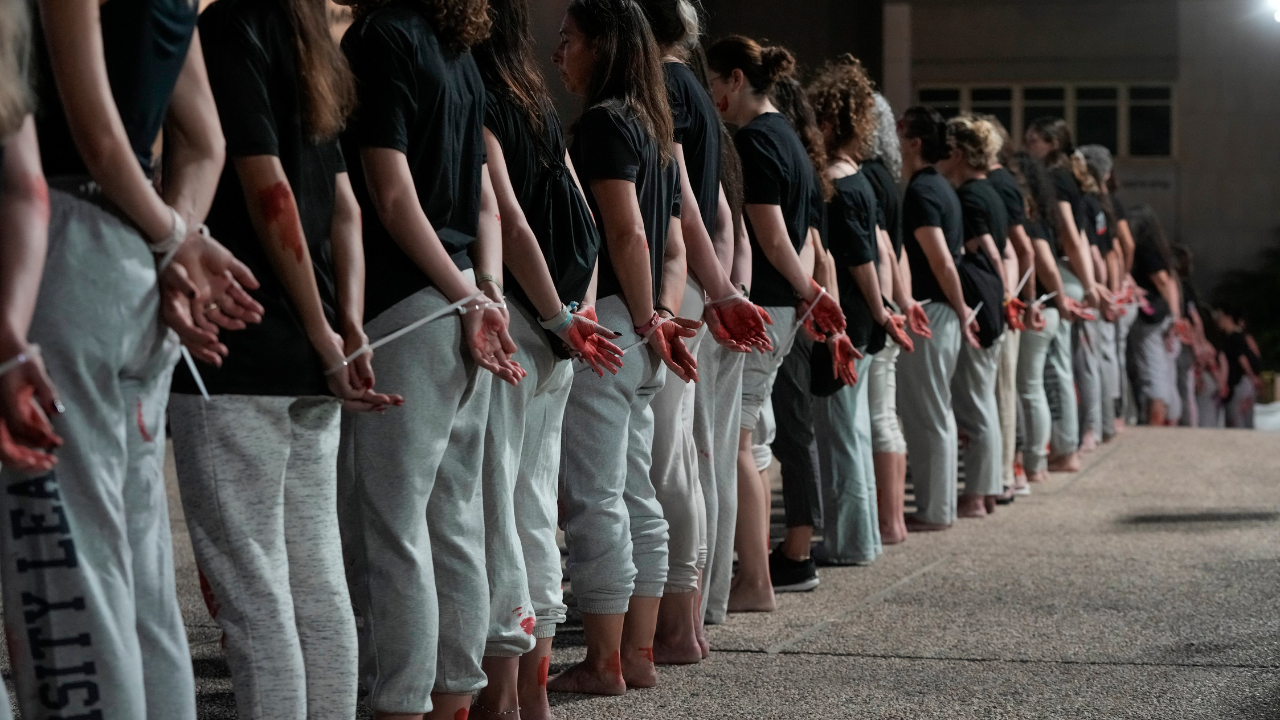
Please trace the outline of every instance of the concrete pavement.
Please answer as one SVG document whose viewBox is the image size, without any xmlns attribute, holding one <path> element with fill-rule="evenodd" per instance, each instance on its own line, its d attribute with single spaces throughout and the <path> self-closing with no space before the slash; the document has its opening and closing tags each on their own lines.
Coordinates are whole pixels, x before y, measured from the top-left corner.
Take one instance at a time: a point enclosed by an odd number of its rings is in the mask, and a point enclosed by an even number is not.
<svg viewBox="0 0 1280 720">
<path fill-rule="evenodd" d="M 680 718 L 1039 718 L 1280 719 L 1280 435 L 1234 431 L 1133 428 L 1089 457 L 1081 473 L 1058 476 L 988 519 L 962 521 L 949 532 L 913 536 L 868 568 L 822 568 L 822 585 L 812 593 L 781 596 L 777 613 L 731 616 L 726 624 L 708 629 L 714 653 L 700 665 L 661 669 L 659 688 L 616 698 L 553 696 L 561 720 Z M 235 718 L 229 675 L 219 647 L 219 632 L 203 608 L 177 494 L 170 488 L 178 577 L 197 676 L 202 718 Z M 558 638 L 553 673 L 583 656 L 581 625 L 573 615 Z"/>
</svg>

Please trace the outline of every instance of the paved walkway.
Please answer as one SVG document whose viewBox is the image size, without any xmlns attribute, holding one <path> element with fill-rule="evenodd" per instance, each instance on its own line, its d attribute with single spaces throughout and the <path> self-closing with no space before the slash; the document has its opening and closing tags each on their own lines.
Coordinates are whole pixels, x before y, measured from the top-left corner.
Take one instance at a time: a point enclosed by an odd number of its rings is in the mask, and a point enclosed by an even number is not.
<svg viewBox="0 0 1280 720">
<path fill-rule="evenodd" d="M 660 688 L 616 698 L 553 697 L 561 720 L 691 718 L 1150 718 L 1163 720 L 1280 718 L 1280 435 L 1242 432 L 1135 428 L 1089 457 L 1082 473 L 1059 476 L 989 519 L 961 521 L 951 532 L 912 536 L 870 567 L 822 569 L 822 585 L 810 594 L 782 596 L 775 614 L 731 616 L 729 623 L 709 629 L 714 654 L 701 665 L 661 669 Z M 203 718 L 234 718 L 229 678 L 218 647 L 218 633 L 202 606 L 176 497 L 173 506 L 180 583 L 196 664 Z M 558 638 L 553 673 L 582 657 L 580 625 L 570 623 Z"/>
</svg>

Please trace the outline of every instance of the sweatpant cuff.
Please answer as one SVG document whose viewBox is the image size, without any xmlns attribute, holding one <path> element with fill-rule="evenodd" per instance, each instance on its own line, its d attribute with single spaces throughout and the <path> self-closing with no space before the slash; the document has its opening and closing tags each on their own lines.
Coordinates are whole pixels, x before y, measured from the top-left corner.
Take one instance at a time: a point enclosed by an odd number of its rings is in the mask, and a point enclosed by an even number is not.
<svg viewBox="0 0 1280 720">
<path fill-rule="evenodd" d="M 665 582 L 641 582 L 637 581 L 634 585 L 633 596 L 652 598 L 662 598 L 664 589 Z"/>
<path fill-rule="evenodd" d="M 555 637 L 558 623 L 552 623 L 539 623 L 535 627 L 532 634 L 535 639 L 539 639 Z"/>
<path fill-rule="evenodd" d="M 697 587 L 691 587 L 669 583 L 664 586 L 663 595 L 673 595 L 690 593 L 695 591 Z"/>
<path fill-rule="evenodd" d="M 619 599 L 591 600 L 578 598 L 578 608 L 581 613 L 597 615 L 604 615 L 625 614 L 629 607 L 629 597 Z"/>
</svg>

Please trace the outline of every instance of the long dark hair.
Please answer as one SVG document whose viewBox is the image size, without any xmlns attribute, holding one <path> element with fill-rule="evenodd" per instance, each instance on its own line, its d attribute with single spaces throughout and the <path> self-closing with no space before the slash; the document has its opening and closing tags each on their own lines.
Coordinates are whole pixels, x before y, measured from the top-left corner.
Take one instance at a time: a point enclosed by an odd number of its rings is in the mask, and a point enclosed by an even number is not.
<svg viewBox="0 0 1280 720">
<path fill-rule="evenodd" d="M 655 39 L 660 49 L 679 51 L 683 60 L 685 54 L 680 46 L 692 38 L 696 39 L 700 33 L 698 8 L 689 0 L 637 0 L 649 21 Z"/>
<path fill-rule="evenodd" d="M 1047 237 L 1041 239 L 1055 242 L 1055 226 L 1053 210 L 1058 205 L 1052 180 L 1043 164 L 1025 151 L 1020 151 L 1012 155 L 1008 168 L 1018 182 L 1023 195 L 1028 218 L 1042 226 Z"/>
<path fill-rule="evenodd" d="M 1044 159 L 1045 165 L 1050 168 L 1065 167 L 1070 168 L 1070 160 L 1075 151 L 1075 147 L 1071 130 L 1065 120 L 1056 117 L 1044 116 L 1035 119 L 1028 126 L 1028 130 L 1034 132 L 1042 139 L 1047 142 L 1056 143 L 1056 147 Z"/>
<path fill-rule="evenodd" d="M 714 43 L 707 51 L 708 66 L 722 76 L 727 77 L 736 69 L 741 71 L 756 94 L 768 94 L 779 79 L 793 73 L 796 63 L 791 51 L 779 46 L 762 46 L 750 38 L 739 35 L 731 35 Z"/>
<path fill-rule="evenodd" d="M 297 64 L 304 105 L 303 121 L 304 129 L 313 141 L 327 140 L 336 136 L 342 129 L 356 102 L 355 81 L 346 58 L 333 41 L 329 31 L 326 6 L 316 0 L 283 0 L 293 33 Z"/>
<path fill-rule="evenodd" d="M 934 164 L 950 155 L 950 148 L 948 143 L 946 122 L 937 110 L 927 106 L 912 106 L 906 110 L 899 121 L 898 126 L 904 137 L 921 140 L 921 157 L 926 163 Z"/>
<path fill-rule="evenodd" d="M 777 79 L 770 94 L 770 99 L 790 122 L 800 139 L 819 179 L 824 199 L 830 199 L 834 192 L 832 183 L 826 174 L 827 154 L 822 133 L 818 125 L 814 111 L 798 79 L 792 73 Z"/>
<path fill-rule="evenodd" d="M 1176 266 L 1171 247 L 1160 221 L 1152 208 L 1147 203 L 1138 203 L 1128 210 L 1127 215 L 1133 237 L 1136 245 L 1147 243 L 1156 249 L 1163 259 L 1170 273 L 1176 272 Z"/>
<path fill-rule="evenodd" d="M 19 129 L 26 115 L 31 112 L 30 88 L 27 75 L 30 49 L 30 25 L 26 0 L 0 0 L 0 142 Z"/>
<path fill-rule="evenodd" d="M 641 124 L 660 149 L 663 165 L 670 161 L 672 154 L 673 124 L 661 62 L 661 54 L 643 12 L 634 0 L 573 0 L 567 11 L 583 34 L 594 46 L 596 61 L 587 88 L 585 105 L 589 108 L 608 101 L 619 101 L 635 113 Z"/>
<path fill-rule="evenodd" d="M 732 134 L 722 120 L 719 124 L 720 132 L 721 174 L 720 181 L 730 208 L 735 229 L 742 215 L 744 200 L 742 163 L 732 139 Z M 704 88 L 709 91 L 708 67 L 705 50 L 700 41 L 691 43 L 688 53 L 687 65 Z"/>
<path fill-rule="evenodd" d="M 528 0 L 488 0 L 491 29 L 489 36 L 474 48 L 474 57 L 487 87 L 506 96 L 526 117 L 536 134 L 542 134 L 555 113 L 542 75 L 534 55 L 534 42 L 529 28 L 528 11 Z"/>
<path fill-rule="evenodd" d="M 433 29 L 441 45 L 452 52 L 461 53 L 473 47 L 486 38 L 490 29 L 490 22 L 487 10 L 487 0 L 417 0 L 431 20 Z M 392 0 L 351 0 L 353 15 L 357 19 L 390 2 Z"/>
</svg>

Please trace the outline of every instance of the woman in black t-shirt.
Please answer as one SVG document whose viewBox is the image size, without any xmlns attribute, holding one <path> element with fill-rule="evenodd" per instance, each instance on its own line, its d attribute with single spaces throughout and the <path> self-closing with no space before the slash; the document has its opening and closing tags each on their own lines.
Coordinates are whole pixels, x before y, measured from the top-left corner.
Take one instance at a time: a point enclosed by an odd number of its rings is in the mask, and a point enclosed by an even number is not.
<svg viewBox="0 0 1280 720">
<path fill-rule="evenodd" d="M 347 557 L 354 609 L 362 621 L 361 643 L 371 704 L 377 712 L 420 713 L 430 711 L 449 717 L 470 707 L 473 693 L 487 684 L 481 664 L 490 620 L 486 565 L 482 459 L 492 377 L 516 384 L 524 373 L 510 358 L 517 349 L 507 333 L 508 315 L 502 304 L 501 226 L 486 164 L 484 140 L 485 88 L 469 48 L 488 33 L 484 0 L 367 0 L 354 5 L 355 20 L 341 42 L 356 79 L 358 103 L 342 141 L 356 195 L 365 206 L 363 227 L 368 279 L 365 290 L 365 330 L 375 342 L 428 317 L 438 318 L 389 342 L 372 363 L 384 386 L 405 395 L 404 407 L 345 418 L 340 464 L 344 536 L 352 539 Z"/>
<path fill-rule="evenodd" d="M 962 342 L 977 347 L 977 323 L 967 305 L 956 266 L 963 243 L 963 220 L 959 200 L 953 188 L 933 165 L 950 154 L 944 119 L 933 109 L 919 106 L 909 108 L 898 122 L 905 173 L 911 176 L 904 200 L 904 246 L 910 272 L 910 285 L 915 302 L 931 301 L 925 310 L 931 337 L 925 337 L 912 330 L 916 351 L 899 358 L 899 408 L 912 467 L 918 512 L 908 520 L 908 530 L 945 530 L 955 519 L 957 430 L 952 407 L 951 385 Z"/>
<path fill-rule="evenodd" d="M 711 237 L 716 229 L 720 195 L 721 121 L 707 91 L 686 62 L 688 43 L 697 41 L 696 11 L 687 0 L 640 0 L 663 59 L 663 71 L 673 122 L 673 156 L 681 171 L 681 224 L 689 272 L 680 309 L 681 315 L 704 318 L 714 341 L 729 349 L 743 351 L 770 345 L 760 310 L 731 284 L 729 267 L 721 264 Z M 654 648 L 656 663 L 685 663 L 701 661 L 703 654 L 698 641 L 699 549 L 706 546 L 706 523 L 699 518 L 705 511 L 698 474 L 692 424 L 683 420 L 693 416 L 696 389 L 691 385 L 669 381 L 653 400 L 654 425 L 653 458 L 650 475 L 669 527 L 668 575 Z M 686 344 L 696 357 L 707 333 L 701 331 Z"/>
<path fill-rule="evenodd" d="M 622 363 L 622 351 L 609 341 L 619 336 L 575 310 L 586 294 L 595 268 L 600 239 L 569 162 L 564 134 L 534 57 L 526 0 L 489 0 L 490 36 L 473 51 L 486 87 L 485 137 L 490 175 L 503 228 L 503 254 L 511 333 L 519 348 L 515 359 L 530 374 L 517 386 L 495 385 L 490 403 L 484 467 L 488 574 L 491 616 L 484 668 L 489 681 L 472 706 L 472 716 L 483 717 L 516 711 L 549 713 L 545 681 L 555 630 L 565 620 L 560 553 L 556 543 L 557 493 L 561 425 L 574 374 L 569 355 L 585 361 L 596 373 L 615 372 Z"/>
<path fill-rule="evenodd" d="M 343 565 L 337 513 L 337 463 L 341 409 L 372 410 L 399 404 L 400 397 L 375 393 L 369 353 L 348 364 L 343 358 L 368 342 L 363 330 L 363 254 L 358 210 L 336 138 L 356 98 L 350 70 L 328 34 L 322 9 L 311 4 L 253 0 L 218 0 L 201 17 L 204 56 L 230 156 L 208 217 L 209 226 L 254 272 L 262 285 L 253 293 L 267 310 L 261 323 L 225 337 L 233 352 L 220 367 L 200 363 L 199 372 L 210 398 L 202 400 L 196 376 L 183 367 L 175 375 L 169 415 L 178 478 L 195 556 L 209 587 L 208 599 L 224 635 L 241 717 L 288 717 L 300 705 L 349 716 L 356 711 L 357 641 Z M 306 613 L 294 611 L 324 597 Z"/>
<path fill-rule="evenodd" d="M 1254 409 L 1257 393 L 1262 389 L 1262 381 L 1258 374 L 1260 367 L 1260 357 L 1256 350 L 1256 343 L 1245 333 L 1245 319 L 1241 308 L 1229 305 L 1219 308 L 1214 315 L 1215 323 L 1226 337 L 1222 347 L 1222 355 L 1226 358 L 1227 376 L 1221 392 L 1221 398 L 1225 405 L 1227 427 L 1252 429 L 1254 425 Z"/>
<path fill-rule="evenodd" d="M 1008 237 L 1008 218 L 1002 198 L 987 177 L 988 168 L 993 164 L 1003 141 L 990 123 L 968 114 L 950 119 L 946 125 L 951 154 L 937 166 L 955 188 L 961 204 L 965 242 L 961 270 L 967 282 L 968 302 L 976 307 L 982 301 L 985 312 L 983 347 L 961 346 L 952 385 L 952 402 L 958 429 L 969 438 L 964 453 L 966 484 L 958 506 L 959 517 L 982 517 L 995 511 L 997 499 L 1003 495 L 1003 437 L 996 394 L 996 385 L 1005 334 L 1003 309 L 995 307 L 1010 295 L 1017 278 L 1010 280 L 1004 270 L 1003 259 Z"/>
<path fill-rule="evenodd" d="M 823 132 L 829 163 L 825 174 L 835 190 L 827 205 L 826 244 L 834 258 L 842 309 L 847 320 L 846 335 L 828 339 L 831 355 L 837 363 L 850 354 L 841 348 L 845 337 L 860 353 L 853 378 L 842 377 L 848 386 L 814 402 L 814 421 L 822 469 L 824 505 L 824 548 L 827 561 L 864 564 L 875 560 L 881 551 L 874 476 L 868 387 L 872 355 L 880 350 L 888 336 L 909 351 L 913 347 L 903 328 L 906 318 L 888 311 L 879 281 L 880 231 L 875 189 L 855 159 L 865 155 L 875 128 L 875 99 L 870 80 L 857 60 L 847 55 L 825 66 L 808 86 L 808 94 Z"/>
<path fill-rule="evenodd" d="M 1127 344 L 1127 371 L 1131 381 L 1140 422 L 1158 426 L 1176 423 L 1181 414 L 1180 398 L 1176 386 L 1176 362 L 1165 346 L 1172 336 L 1186 334 L 1186 327 L 1182 315 L 1181 289 L 1173 264 L 1171 251 L 1162 228 L 1153 210 L 1145 204 L 1138 204 L 1128 210 L 1135 241 L 1134 263 L 1132 273 L 1136 283 L 1145 292 L 1146 298 L 1138 313 L 1138 319 L 1131 328 Z"/>
<path fill-rule="evenodd" d="M 666 380 L 663 367 L 684 382 L 697 380 L 696 363 L 682 339 L 694 337 L 702 323 L 676 316 L 686 289 L 679 168 L 671 155 L 672 121 L 661 69 L 661 56 L 642 11 L 632 0 L 573 0 L 561 25 L 560 43 L 553 57 L 568 91 L 583 98 L 585 111 L 573 127 L 570 153 L 603 236 L 597 289 L 583 301 L 594 306 L 602 324 L 622 329 L 621 347 L 633 349 L 616 375 L 576 374 L 565 413 L 560 498 L 569 553 L 568 565 L 583 618 L 588 647 L 587 657 L 548 683 L 549 690 L 598 694 L 622 694 L 628 686 L 652 687 L 657 681 L 652 652 L 655 622 L 666 579 L 667 527 L 648 472 L 654 429 L 650 401 Z"/>
<path fill-rule="evenodd" d="M 798 320 L 807 315 L 804 324 L 825 335 L 842 331 L 845 323 L 836 299 L 825 293 L 802 265 L 799 253 L 809 237 L 816 173 L 794 128 L 768 98 L 775 83 L 794 66 L 794 58 L 782 47 L 763 47 L 746 37 L 732 36 L 716 43 L 707 51 L 710 91 L 723 120 L 739 128 L 733 139 L 743 162 L 744 208 L 752 250 L 752 301 L 766 309 L 774 323 L 769 330 L 772 351 L 749 355 L 744 366 L 738 455 L 739 501 L 736 545 L 740 562 L 729 600 L 729 611 L 773 610 L 775 606 L 768 565 L 768 490 L 759 476 L 751 453 L 752 437 L 763 403 L 768 402 L 777 370 L 790 349 Z"/>
</svg>

